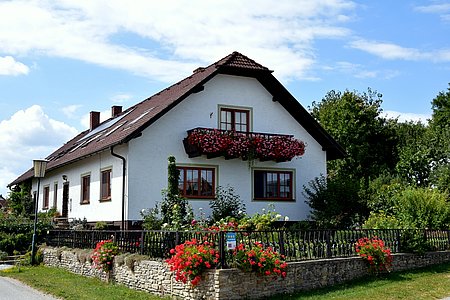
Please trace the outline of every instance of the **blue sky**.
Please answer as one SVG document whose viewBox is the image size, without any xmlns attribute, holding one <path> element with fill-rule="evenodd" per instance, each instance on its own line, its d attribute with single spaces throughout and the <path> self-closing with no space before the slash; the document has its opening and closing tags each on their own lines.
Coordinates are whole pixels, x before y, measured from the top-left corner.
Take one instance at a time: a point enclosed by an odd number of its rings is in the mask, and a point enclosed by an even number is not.
<svg viewBox="0 0 450 300">
<path fill-rule="evenodd" d="M 190 74 L 196 67 L 208 65 L 236 50 L 273 70 L 275 75 L 306 108 L 314 101 L 320 101 L 329 90 L 350 90 L 364 92 L 369 87 L 383 94 L 383 109 L 389 116 L 412 120 L 426 120 L 431 114 L 431 100 L 441 91 L 446 90 L 450 81 L 450 2 L 437 0 L 421 1 L 274 0 L 160 1 L 67 0 L 57 1 L 0 1 L 0 141 L 0 194 L 7 195 L 6 185 L 31 166 L 32 159 L 44 157 L 88 126 L 89 111 L 101 111 L 103 118 L 108 118 L 111 105 L 122 105 L 125 109 Z"/>
</svg>

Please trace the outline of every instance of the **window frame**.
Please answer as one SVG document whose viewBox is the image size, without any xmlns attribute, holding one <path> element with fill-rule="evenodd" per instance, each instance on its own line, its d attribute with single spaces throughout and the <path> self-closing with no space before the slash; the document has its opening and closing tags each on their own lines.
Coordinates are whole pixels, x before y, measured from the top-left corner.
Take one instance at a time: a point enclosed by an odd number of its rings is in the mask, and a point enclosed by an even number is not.
<svg viewBox="0 0 450 300">
<path fill-rule="evenodd" d="M 80 204 L 84 205 L 85 204 L 90 204 L 90 191 L 91 179 L 91 175 L 92 174 L 89 173 L 81 175 L 81 183 L 80 200 Z"/>
<path fill-rule="evenodd" d="M 183 169 L 184 178 L 180 178 L 179 179 L 179 186 L 181 181 L 183 184 L 183 190 L 180 189 L 180 195 L 188 199 L 206 199 L 210 200 L 215 198 L 215 192 L 217 184 L 217 166 L 203 165 L 177 165 L 177 170 Z M 200 195 L 202 191 L 199 191 L 199 195 L 187 195 L 186 192 L 188 182 L 186 179 L 186 174 L 187 174 L 186 170 L 195 170 L 199 172 L 197 175 L 198 180 L 197 182 L 197 186 L 201 186 L 201 171 L 212 171 L 212 188 L 211 186 L 212 194 L 210 195 Z M 181 173 L 180 176 L 181 177 Z"/>
<path fill-rule="evenodd" d="M 295 192 L 296 191 L 295 187 L 296 169 L 280 169 L 254 168 L 252 171 L 252 197 L 254 201 L 277 201 L 290 202 L 295 201 L 296 197 Z M 280 195 L 280 174 L 290 174 L 290 180 L 289 185 L 290 193 L 290 197 L 279 197 L 281 196 L 273 197 L 256 197 L 256 180 L 257 180 L 256 176 L 256 172 L 263 173 L 265 177 L 268 173 L 272 173 L 277 174 L 277 194 Z M 267 185 L 266 188 L 267 191 Z"/>
<path fill-rule="evenodd" d="M 111 201 L 112 195 L 112 168 L 105 168 L 107 169 L 102 169 L 100 172 L 100 201 L 103 202 L 107 201 Z M 107 187 L 107 193 L 108 194 L 104 195 L 103 182 L 103 176 L 106 172 L 107 173 L 109 174 L 108 178 Z"/>
<path fill-rule="evenodd" d="M 49 205 L 50 189 L 50 185 L 46 185 L 44 186 L 43 187 L 43 198 L 42 209 L 45 210 L 49 209 Z"/>
<path fill-rule="evenodd" d="M 236 119 L 236 113 L 246 113 L 246 120 L 247 130 L 243 131 L 239 130 L 237 130 L 239 132 L 247 132 L 247 133 L 251 132 L 252 128 L 252 108 L 248 107 L 233 106 L 219 105 L 218 108 L 218 128 L 222 130 L 227 130 L 236 131 Z M 231 122 L 230 123 L 226 122 L 223 122 L 222 117 L 222 111 L 232 112 L 231 118 Z M 222 124 L 231 124 L 231 129 L 222 128 Z"/>
<path fill-rule="evenodd" d="M 58 182 L 54 182 L 53 189 L 53 205 L 52 207 L 56 209 L 57 209 L 57 203 L 58 187 Z"/>
</svg>

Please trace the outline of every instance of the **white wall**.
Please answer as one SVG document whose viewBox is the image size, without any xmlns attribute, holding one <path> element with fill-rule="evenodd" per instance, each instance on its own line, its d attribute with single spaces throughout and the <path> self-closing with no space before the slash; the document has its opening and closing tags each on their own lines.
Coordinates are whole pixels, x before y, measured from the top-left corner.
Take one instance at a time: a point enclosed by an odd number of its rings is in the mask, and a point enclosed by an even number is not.
<svg viewBox="0 0 450 300">
<path fill-rule="evenodd" d="M 68 217 L 78 219 L 86 218 L 88 222 L 105 221 L 117 221 L 121 220 L 122 206 L 122 161 L 111 155 L 109 150 L 107 150 L 80 161 L 47 173 L 44 179 L 42 177 L 39 192 L 39 204 L 38 209 L 42 212 L 43 200 L 43 188 L 48 184 L 50 188 L 49 203 L 49 208 L 53 207 L 54 183 L 58 182 L 57 201 L 57 210 L 62 213 L 63 181 L 62 175 L 66 175 L 69 183 L 69 190 Z M 100 178 L 101 170 L 112 167 L 111 194 L 111 201 L 100 202 Z M 80 204 L 81 200 L 81 176 L 89 173 L 91 178 L 90 187 L 90 204 Z M 125 156 L 127 155 L 127 146 L 121 146 L 114 149 L 115 153 Z M 37 190 L 37 179 L 33 180 L 32 192 Z"/>
<path fill-rule="evenodd" d="M 274 202 L 276 211 L 287 216 L 292 220 L 304 219 L 308 215 L 309 207 L 305 204 L 302 192 L 304 186 L 315 177 L 326 173 L 326 155 L 322 148 L 292 117 L 278 102 L 273 102 L 272 97 L 260 84 L 256 79 L 226 75 L 218 75 L 208 82 L 202 92 L 191 95 L 144 131 L 142 136 L 129 142 L 129 219 L 140 219 L 139 213 L 141 209 L 154 207 L 155 202 L 161 202 L 161 190 L 167 187 L 167 158 L 170 154 L 175 156 L 178 164 L 189 164 L 210 165 L 218 167 L 217 178 L 217 185 L 224 186 L 231 185 L 245 202 L 248 215 L 259 211 Z M 190 159 L 185 152 L 182 141 L 187 135 L 186 131 L 196 127 L 204 127 L 217 128 L 218 124 L 218 104 L 225 105 L 252 107 L 253 124 L 252 131 L 269 133 L 292 134 L 307 144 L 305 154 L 300 158 L 294 159 L 290 162 L 279 163 L 255 161 L 254 168 L 280 168 L 295 169 L 295 202 L 252 201 L 252 175 L 247 162 L 239 159 L 227 160 L 223 158 L 208 159 L 204 156 Z M 209 210 L 209 200 L 189 200 L 197 213 L 199 207 Z"/>
</svg>

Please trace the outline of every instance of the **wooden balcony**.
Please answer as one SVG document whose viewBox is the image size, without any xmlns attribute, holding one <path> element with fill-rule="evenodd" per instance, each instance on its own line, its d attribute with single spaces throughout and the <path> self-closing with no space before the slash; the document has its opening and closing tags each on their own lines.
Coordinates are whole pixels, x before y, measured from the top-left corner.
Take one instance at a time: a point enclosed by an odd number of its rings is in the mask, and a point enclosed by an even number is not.
<svg viewBox="0 0 450 300">
<path fill-rule="evenodd" d="M 253 160 L 258 159 L 261 161 L 273 160 L 278 162 L 289 161 L 294 157 L 303 155 L 305 150 L 305 143 L 294 138 L 293 135 L 253 132 L 226 131 L 212 128 L 202 128 L 198 127 L 187 131 L 187 137 L 183 140 L 184 148 L 189 158 L 198 157 L 204 154 L 209 159 L 223 156 L 226 159 L 240 158 L 244 160 Z"/>
</svg>

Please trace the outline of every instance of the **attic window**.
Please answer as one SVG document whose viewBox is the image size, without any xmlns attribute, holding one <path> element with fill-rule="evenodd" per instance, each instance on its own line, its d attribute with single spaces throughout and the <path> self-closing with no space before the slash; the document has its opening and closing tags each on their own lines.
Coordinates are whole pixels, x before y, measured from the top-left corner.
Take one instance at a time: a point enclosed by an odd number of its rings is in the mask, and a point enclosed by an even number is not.
<svg viewBox="0 0 450 300">
<path fill-rule="evenodd" d="M 219 125 L 219 129 L 224 130 L 230 131 L 249 132 L 250 130 L 250 120 L 251 110 L 247 108 L 231 107 L 219 107 L 220 113 Z"/>
</svg>

